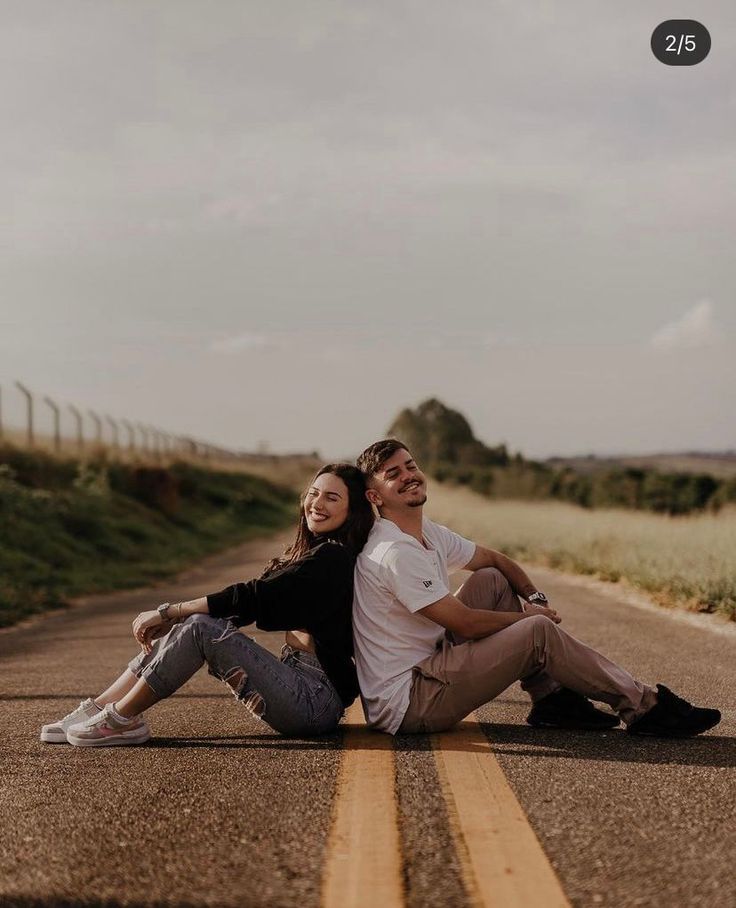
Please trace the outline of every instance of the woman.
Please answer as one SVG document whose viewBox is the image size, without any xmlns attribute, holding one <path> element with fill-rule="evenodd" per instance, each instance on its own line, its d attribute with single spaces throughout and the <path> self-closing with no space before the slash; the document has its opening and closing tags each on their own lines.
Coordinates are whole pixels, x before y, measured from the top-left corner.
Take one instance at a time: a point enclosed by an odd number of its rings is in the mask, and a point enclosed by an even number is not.
<svg viewBox="0 0 736 908">
<path fill-rule="evenodd" d="M 297 536 L 281 557 L 273 560 L 258 579 L 234 585 L 205 597 L 140 613 L 133 623 L 133 633 L 143 649 L 118 679 L 98 697 L 81 702 L 78 708 L 57 722 L 43 727 L 40 740 L 49 743 L 69 742 L 79 747 L 136 744 L 148 741 L 151 732 L 141 713 L 182 686 L 206 661 L 212 674 L 227 683 L 237 697 L 275 730 L 290 737 L 329 733 L 336 728 L 345 708 L 356 699 L 358 688 L 353 658 L 351 618 L 354 563 L 374 522 L 362 474 L 353 466 L 341 463 L 325 465 L 316 475 L 302 498 Z M 253 622 L 262 630 L 287 630 L 286 642 L 279 660 L 240 630 Z"/>
</svg>

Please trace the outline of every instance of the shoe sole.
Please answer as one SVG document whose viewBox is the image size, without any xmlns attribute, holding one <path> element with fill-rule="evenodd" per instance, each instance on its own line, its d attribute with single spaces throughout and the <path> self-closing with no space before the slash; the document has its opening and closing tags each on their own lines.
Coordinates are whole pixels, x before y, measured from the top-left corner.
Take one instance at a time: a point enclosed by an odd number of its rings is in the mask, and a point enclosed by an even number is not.
<svg viewBox="0 0 736 908">
<path fill-rule="evenodd" d="M 66 733 L 62 732 L 41 732 L 40 737 L 41 742 L 53 744 L 60 743 L 68 744 Z"/>
<path fill-rule="evenodd" d="M 706 722 L 694 729 L 686 731 L 673 731 L 669 730 L 651 731 L 643 731 L 627 729 L 627 733 L 634 737 L 648 737 L 678 739 L 694 737 L 703 733 L 718 725 L 722 717 L 719 716 L 717 719 Z"/>
<path fill-rule="evenodd" d="M 151 736 L 150 730 L 147 728 L 143 734 L 133 735 L 128 736 L 118 735 L 93 739 L 79 738 L 72 735 L 67 735 L 67 739 L 68 743 L 78 747 L 122 746 L 142 744 L 149 740 Z"/>
</svg>

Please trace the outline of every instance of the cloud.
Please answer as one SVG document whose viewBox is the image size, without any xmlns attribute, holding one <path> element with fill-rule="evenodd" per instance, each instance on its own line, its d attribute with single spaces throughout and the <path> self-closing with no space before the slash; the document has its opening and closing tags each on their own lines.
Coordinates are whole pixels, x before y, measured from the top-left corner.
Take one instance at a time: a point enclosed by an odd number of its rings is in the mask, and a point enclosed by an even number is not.
<svg viewBox="0 0 736 908">
<path fill-rule="evenodd" d="M 679 319 L 666 324 L 653 335 L 650 342 L 651 346 L 659 350 L 680 349 L 692 349 L 710 346 L 718 342 L 719 338 L 719 332 L 715 322 L 713 302 L 706 299 L 698 302 Z"/>
<path fill-rule="evenodd" d="M 453 332 L 446 332 L 441 335 L 431 335 L 426 342 L 426 346 L 431 349 L 451 350 L 482 349 L 508 347 L 516 346 L 516 338 L 479 331 L 455 331 Z"/>
<path fill-rule="evenodd" d="M 216 340 L 211 343 L 208 348 L 210 352 L 231 354 L 247 350 L 263 349 L 274 345 L 273 341 L 265 335 L 251 333 L 243 333 L 229 337 Z"/>
</svg>

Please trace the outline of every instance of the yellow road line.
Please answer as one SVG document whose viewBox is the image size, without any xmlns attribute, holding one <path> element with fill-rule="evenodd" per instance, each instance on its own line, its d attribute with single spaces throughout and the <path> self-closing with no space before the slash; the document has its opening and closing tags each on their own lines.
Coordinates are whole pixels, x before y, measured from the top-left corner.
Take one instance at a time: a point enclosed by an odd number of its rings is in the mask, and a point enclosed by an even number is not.
<svg viewBox="0 0 736 908">
<path fill-rule="evenodd" d="M 369 731 L 365 727 L 361 705 L 358 701 L 348 710 L 343 751 L 331 831 L 326 854 L 322 891 L 322 908 L 365 908 L 366 904 L 379 905 L 383 908 L 400 908 L 404 905 L 400 841 L 394 779 L 394 761 L 393 742 L 390 736 Z"/>
<path fill-rule="evenodd" d="M 488 743 L 477 722 L 469 719 L 453 731 L 432 736 L 436 762 L 466 888 L 471 904 L 485 908 L 570 908 L 561 885 Z"/>
</svg>

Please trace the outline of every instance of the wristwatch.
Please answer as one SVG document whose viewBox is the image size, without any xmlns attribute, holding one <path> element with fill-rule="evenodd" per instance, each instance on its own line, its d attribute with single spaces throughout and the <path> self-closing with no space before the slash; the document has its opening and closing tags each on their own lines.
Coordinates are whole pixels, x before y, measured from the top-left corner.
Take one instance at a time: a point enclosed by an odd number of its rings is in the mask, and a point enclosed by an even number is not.
<svg viewBox="0 0 736 908">
<path fill-rule="evenodd" d="M 167 602 L 162 604 L 157 607 L 157 611 L 162 621 L 168 621 L 168 610 L 171 604 Z"/>
<path fill-rule="evenodd" d="M 540 591 L 536 591 L 527 597 L 527 602 L 545 606 L 548 604 L 548 600 L 544 593 Z"/>
</svg>

